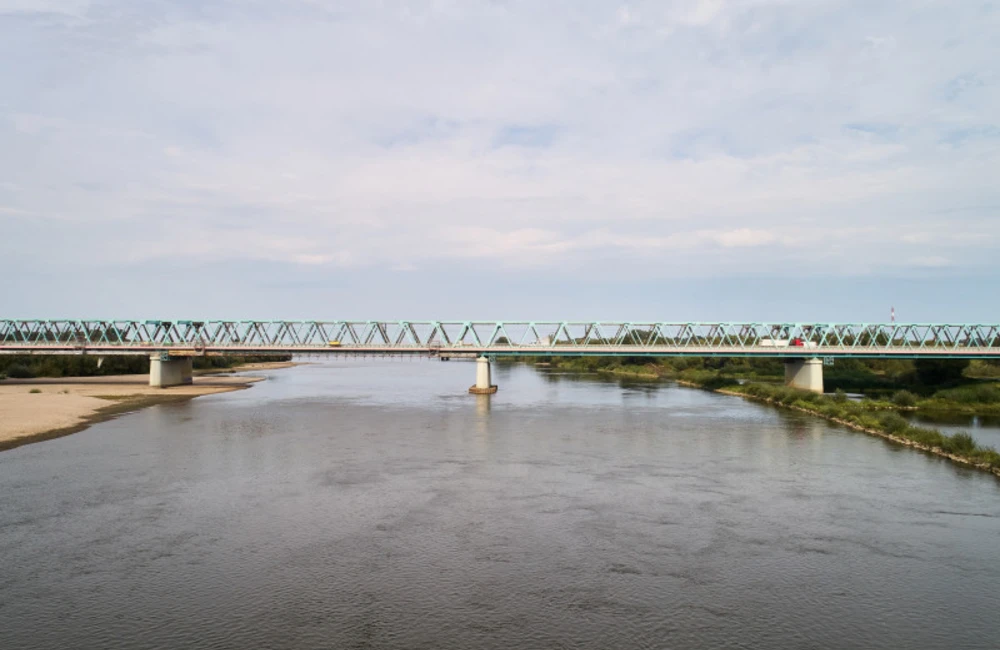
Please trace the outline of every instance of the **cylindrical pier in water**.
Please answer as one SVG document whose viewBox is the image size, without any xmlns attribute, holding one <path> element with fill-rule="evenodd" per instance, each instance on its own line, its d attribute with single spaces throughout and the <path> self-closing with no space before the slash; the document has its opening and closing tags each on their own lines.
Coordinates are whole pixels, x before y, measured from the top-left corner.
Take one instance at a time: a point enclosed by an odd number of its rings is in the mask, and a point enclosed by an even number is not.
<svg viewBox="0 0 1000 650">
<path fill-rule="evenodd" d="M 489 358 L 482 356 L 476 359 L 476 383 L 468 391 L 473 394 L 492 394 L 497 392 L 498 387 L 491 384 L 491 370 Z"/>
</svg>

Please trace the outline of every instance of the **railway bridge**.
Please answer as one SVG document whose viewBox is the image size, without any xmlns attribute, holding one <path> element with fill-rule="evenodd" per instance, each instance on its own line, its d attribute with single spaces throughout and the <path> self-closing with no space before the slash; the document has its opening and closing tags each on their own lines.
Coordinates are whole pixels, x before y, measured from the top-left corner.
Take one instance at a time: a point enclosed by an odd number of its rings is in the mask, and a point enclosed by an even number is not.
<svg viewBox="0 0 1000 650">
<path fill-rule="evenodd" d="M 497 391 L 491 382 L 490 361 L 502 357 L 601 356 L 638 357 L 763 357 L 784 359 L 786 384 L 820 393 L 823 389 L 822 370 L 824 361 L 839 358 L 931 358 L 1000 359 L 1000 324 L 675 322 L 585 321 L 263 320 L 0 319 L 0 354 L 147 355 L 151 358 L 150 385 L 166 387 L 190 382 L 193 357 L 277 354 L 341 355 L 419 355 L 444 358 L 456 356 L 476 357 L 476 381 L 469 392 L 488 393 Z"/>
</svg>

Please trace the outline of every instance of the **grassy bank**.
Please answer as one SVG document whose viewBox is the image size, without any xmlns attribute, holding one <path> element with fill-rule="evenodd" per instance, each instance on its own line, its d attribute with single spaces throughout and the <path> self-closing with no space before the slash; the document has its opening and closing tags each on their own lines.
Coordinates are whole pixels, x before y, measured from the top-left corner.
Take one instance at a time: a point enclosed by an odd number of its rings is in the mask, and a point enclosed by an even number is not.
<svg viewBox="0 0 1000 650">
<path fill-rule="evenodd" d="M 780 360 L 657 359 L 636 357 L 600 358 L 556 358 L 547 361 L 548 366 L 569 372 L 594 373 L 614 377 L 647 380 L 673 379 L 685 384 L 795 409 L 909 446 L 1000 475 L 1000 454 L 994 448 L 979 446 L 967 432 L 949 435 L 934 429 L 911 425 L 899 412 L 908 411 L 958 412 L 972 414 L 1000 414 L 1000 385 L 986 378 L 969 377 L 958 364 L 915 367 L 897 361 L 883 367 L 858 363 L 842 364 L 835 385 L 879 387 L 867 390 L 854 388 L 867 396 L 859 401 L 849 400 L 842 388 L 832 395 L 820 395 L 783 386 L 784 368 Z"/>
<path fill-rule="evenodd" d="M 993 383 L 978 383 L 939 391 L 926 398 L 918 399 L 914 406 L 919 409 L 934 411 L 952 411 L 979 415 L 1000 414 L 1000 385 Z"/>
<path fill-rule="evenodd" d="M 824 379 L 827 389 L 863 394 L 869 401 L 868 406 L 874 410 L 911 410 L 986 415 L 1000 415 L 1000 383 L 988 375 L 995 367 L 988 362 L 942 361 L 922 363 L 894 360 L 847 360 L 840 360 L 832 367 L 824 368 Z M 744 381 L 784 384 L 784 363 L 779 359 L 653 358 L 626 356 L 622 357 L 555 357 L 542 363 L 550 367 L 569 372 L 582 372 L 642 380 L 681 379 L 710 387 L 715 383 L 734 383 L 735 378 Z M 535 363 L 532 358 L 522 357 L 522 362 Z"/>
<path fill-rule="evenodd" d="M 934 429 L 913 426 L 898 413 L 899 406 L 890 401 L 848 401 L 844 395 L 821 395 L 773 384 L 753 382 L 740 384 L 734 379 L 721 376 L 715 373 L 689 372 L 681 375 L 680 382 L 727 394 L 740 396 L 809 413 L 837 423 L 987 471 L 1000 477 L 1000 453 L 990 447 L 979 446 L 968 433 L 946 434 Z"/>
<path fill-rule="evenodd" d="M 645 380 L 656 380 L 674 378 L 677 374 L 677 370 L 663 359 L 652 359 L 637 357 L 553 357 L 542 362 L 546 366 L 566 372 L 594 373 L 615 377 Z M 525 357 L 518 360 L 533 364 L 538 363 L 533 359 Z"/>
</svg>

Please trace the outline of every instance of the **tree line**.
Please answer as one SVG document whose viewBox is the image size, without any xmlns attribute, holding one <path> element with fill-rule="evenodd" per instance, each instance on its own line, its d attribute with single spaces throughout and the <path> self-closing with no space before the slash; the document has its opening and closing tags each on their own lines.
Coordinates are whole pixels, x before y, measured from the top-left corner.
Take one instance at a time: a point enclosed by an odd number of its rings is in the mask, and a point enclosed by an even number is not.
<svg viewBox="0 0 1000 650">
<path fill-rule="evenodd" d="M 80 377 L 134 374 L 148 374 L 151 360 L 145 355 L 136 356 L 114 355 L 104 357 L 100 362 L 99 357 L 88 355 L 0 355 L 0 378 Z M 247 363 L 282 361 L 291 361 L 291 355 L 256 355 L 252 356 L 225 356 L 193 357 L 193 368 L 198 369 L 227 369 Z"/>
</svg>

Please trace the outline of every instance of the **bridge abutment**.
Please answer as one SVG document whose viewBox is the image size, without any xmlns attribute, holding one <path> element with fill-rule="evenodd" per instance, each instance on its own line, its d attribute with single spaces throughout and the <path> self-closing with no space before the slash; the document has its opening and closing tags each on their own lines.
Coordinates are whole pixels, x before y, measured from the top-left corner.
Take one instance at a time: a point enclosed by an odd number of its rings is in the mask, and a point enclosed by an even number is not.
<svg viewBox="0 0 1000 650">
<path fill-rule="evenodd" d="M 159 354 L 150 356 L 150 363 L 149 386 L 164 388 L 172 386 L 192 384 L 193 359 L 189 357 L 171 357 L 165 354 Z"/>
<path fill-rule="evenodd" d="M 806 359 L 786 359 L 785 364 L 785 385 L 790 387 L 822 394 L 824 390 L 823 375 L 823 361 L 818 358 L 810 358 Z"/>
<path fill-rule="evenodd" d="M 491 384 L 491 364 L 489 358 L 485 356 L 481 356 L 476 359 L 476 384 L 469 388 L 469 392 L 473 394 L 492 394 L 497 392 L 498 386 Z"/>
</svg>

